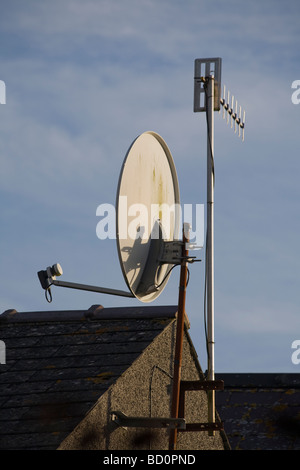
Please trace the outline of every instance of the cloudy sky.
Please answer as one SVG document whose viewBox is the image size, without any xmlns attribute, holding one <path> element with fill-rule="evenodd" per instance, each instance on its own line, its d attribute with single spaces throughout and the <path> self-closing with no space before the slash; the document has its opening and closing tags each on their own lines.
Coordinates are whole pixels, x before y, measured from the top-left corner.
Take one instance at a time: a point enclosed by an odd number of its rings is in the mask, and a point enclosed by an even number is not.
<svg viewBox="0 0 300 470">
<path fill-rule="evenodd" d="M 61 309 L 85 309 L 94 304 L 109 306 L 140 305 L 140 301 L 59 288 L 53 289 L 53 303 L 47 304 L 36 273 L 57 261 L 63 266 L 65 280 L 120 289 L 127 289 L 119 264 L 115 240 L 98 240 L 96 208 L 103 203 L 114 204 L 120 169 L 127 150 L 134 139 L 145 131 L 152 130 L 160 134 L 169 146 L 177 169 L 182 204 L 206 204 L 206 127 L 204 113 L 193 113 L 194 59 L 209 57 L 222 57 L 222 81 L 246 111 L 245 143 L 240 140 L 219 113 L 215 113 L 215 364 L 216 372 L 300 372 L 300 365 L 292 362 L 292 341 L 300 339 L 299 290 L 299 200 L 300 106 L 292 102 L 292 82 L 300 79 L 300 5 L 298 0 L 253 0 L 249 2 L 234 0 L 77 0 L 0 0 L 0 79 L 6 83 L 6 104 L 0 105 L 1 277 L 0 293 L 1 311 L 12 308 L 22 311 Z M 202 262 L 191 265 L 186 307 L 191 325 L 190 330 L 202 367 L 206 368 L 203 313 L 204 251 L 197 251 Z M 154 305 L 177 304 L 179 271 L 175 269 L 166 288 Z"/>
</svg>

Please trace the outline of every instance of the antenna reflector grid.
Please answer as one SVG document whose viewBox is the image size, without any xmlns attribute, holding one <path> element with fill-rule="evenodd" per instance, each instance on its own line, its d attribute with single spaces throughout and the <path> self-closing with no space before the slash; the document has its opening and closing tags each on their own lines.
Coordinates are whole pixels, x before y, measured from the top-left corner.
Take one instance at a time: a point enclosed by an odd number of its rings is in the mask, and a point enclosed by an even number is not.
<svg viewBox="0 0 300 470">
<path fill-rule="evenodd" d="M 214 76 L 214 110 L 219 112 L 220 108 L 221 88 L 221 72 L 222 58 L 206 58 L 204 59 L 195 59 L 194 80 L 194 112 L 202 112 L 206 111 L 205 79 Z"/>
</svg>

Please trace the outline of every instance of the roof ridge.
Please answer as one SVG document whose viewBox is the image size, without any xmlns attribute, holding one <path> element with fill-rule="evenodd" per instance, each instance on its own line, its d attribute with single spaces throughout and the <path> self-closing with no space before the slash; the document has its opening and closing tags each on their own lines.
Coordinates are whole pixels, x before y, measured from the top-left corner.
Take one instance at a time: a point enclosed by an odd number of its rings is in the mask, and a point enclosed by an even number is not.
<svg viewBox="0 0 300 470">
<path fill-rule="evenodd" d="M 278 372 L 256 372 L 250 373 L 244 372 L 246 373 L 216 373 L 216 378 L 224 380 L 224 384 L 225 388 L 296 388 L 300 388 L 300 373 Z"/>
<path fill-rule="evenodd" d="M 122 307 L 111 307 L 105 308 L 101 305 L 92 305 L 89 309 L 65 310 L 19 312 L 14 309 L 7 310 L 0 315 L 0 322 L 34 322 L 69 321 L 102 320 L 114 320 L 156 318 L 175 318 L 177 312 L 178 306 L 144 306 Z"/>
</svg>

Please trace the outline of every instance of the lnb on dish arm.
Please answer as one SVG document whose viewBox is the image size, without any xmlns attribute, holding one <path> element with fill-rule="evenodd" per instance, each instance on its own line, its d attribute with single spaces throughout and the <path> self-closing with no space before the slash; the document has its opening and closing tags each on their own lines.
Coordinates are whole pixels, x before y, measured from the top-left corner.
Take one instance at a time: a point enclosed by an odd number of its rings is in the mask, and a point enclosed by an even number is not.
<svg viewBox="0 0 300 470">
<path fill-rule="evenodd" d="M 127 297 L 133 297 L 134 295 L 130 292 L 125 291 L 94 286 L 65 281 L 60 281 L 55 278 L 64 274 L 60 264 L 56 263 L 50 267 L 50 266 L 45 269 L 47 270 L 42 270 L 37 273 L 42 287 L 45 291 L 46 298 L 48 302 L 52 302 L 51 286 L 57 286 L 75 289 L 80 290 L 96 292 Z"/>
<path fill-rule="evenodd" d="M 46 290 L 52 285 L 56 278 L 56 276 L 60 276 L 64 273 L 63 272 L 61 265 L 58 262 L 50 267 L 50 266 L 45 269 L 47 270 L 42 270 L 38 272 L 38 275 L 42 288 Z"/>
</svg>

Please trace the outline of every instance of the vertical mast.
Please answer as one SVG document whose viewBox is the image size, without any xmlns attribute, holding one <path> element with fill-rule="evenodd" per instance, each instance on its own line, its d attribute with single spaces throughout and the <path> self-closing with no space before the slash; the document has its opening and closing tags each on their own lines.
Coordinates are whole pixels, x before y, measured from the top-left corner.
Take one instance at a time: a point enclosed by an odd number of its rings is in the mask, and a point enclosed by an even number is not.
<svg viewBox="0 0 300 470">
<path fill-rule="evenodd" d="M 207 59 L 195 59 L 195 66 L 194 89 L 194 112 L 205 112 L 207 123 L 207 218 L 206 263 L 205 272 L 206 282 L 205 291 L 206 304 L 207 338 L 207 380 L 211 381 L 215 381 L 214 358 L 214 110 L 220 110 L 221 70 L 221 58 L 209 58 Z M 208 423 L 215 423 L 215 390 L 208 390 Z M 214 435 L 214 431 L 209 431 L 209 435 Z"/>
<path fill-rule="evenodd" d="M 207 329 L 207 352 L 208 356 L 207 361 L 207 381 L 215 381 L 214 358 L 214 111 L 220 111 L 220 106 L 223 105 L 223 119 L 227 111 L 227 122 L 231 121 L 231 127 L 233 127 L 233 120 L 235 132 L 239 127 L 239 137 L 242 131 L 242 140 L 244 140 L 245 112 L 243 114 L 243 120 L 241 107 L 239 107 L 239 115 L 237 103 L 232 96 L 231 105 L 229 104 L 229 95 L 226 103 L 224 86 L 224 95 L 221 99 L 221 72 L 222 58 L 195 59 L 194 92 L 194 112 L 205 112 L 207 123 L 207 228 L 206 257 L 205 278 L 206 282 L 205 289 L 205 302 Z M 208 390 L 208 419 L 209 423 L 215 423 L 215 390 Z M 214 431 L 209 431 L 210 435 L 214 435 Z"/>
<path fill-rule="evenodd" d="M 206 255 L 207 277 L 206 281 L 207 285 L 207 335 L 208 357 L 208 374 L 207 379 L 213 381 L 215 377 L 214 368 L 214 169 L 213 165 L 214 157 L 214 86 L 215 80 L 212 74 L 204 85 L 206 89 L 207 125 L 208 129 L 207 136 L 207 248 Z M 214 390 L 208 390 L 208 423 L 215 423 L 215 394 Z"/>
</svg>

